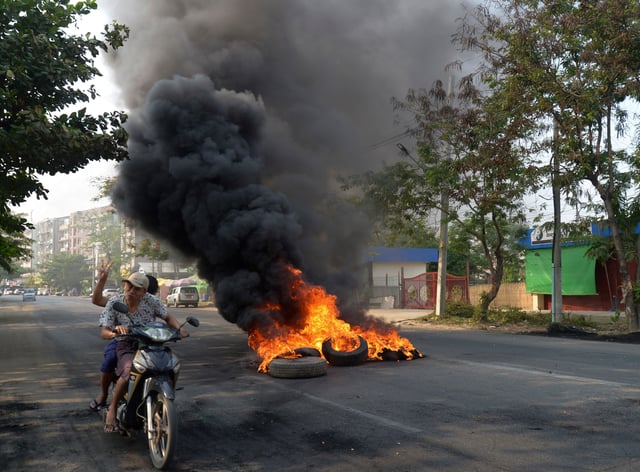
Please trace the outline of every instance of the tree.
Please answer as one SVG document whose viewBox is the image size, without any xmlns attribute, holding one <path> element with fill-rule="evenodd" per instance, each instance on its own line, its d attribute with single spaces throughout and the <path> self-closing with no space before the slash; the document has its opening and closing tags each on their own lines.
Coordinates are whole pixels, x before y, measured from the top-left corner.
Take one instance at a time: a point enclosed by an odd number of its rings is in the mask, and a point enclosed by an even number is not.
<svg viewBox="0 0 640 472">
<path fill-rule="evenodd" d="M 27 222 L 23 217 L 7 214 L 3 214 L 0 208 L 0 267 L 10 273 L 14 272 L 17 268 L 13 266 L 15 261 L 25 257 L 30 253 L 30 240 L 24 236 L 23 230 Z M 0 195 L 4 192 L 0 189 Z"/>
<path fill-rule="evenodd" d="M 124 260 L 128 260 L 132 254 L 124 249 L 129 247 L 126 240 L 129 233 L 123 230 L 120 217 L 114 210 L 98 214 L 95 218 L 89 219 L 85 228 L 89 236 L 87 240 L 87 248 L 93 250 L 96 258 L 104 258 L 112 263 L 111 272 L 116 275 L 117 280 L 116 285 L 120 283 Z"/>
<path fill-rule="evenodd" d="M 466 264 L 469 264 L 469 272 L 472 278 L 476 276 L 490 282 L 490 273 L 487 267 L 482 245 L 475 239 L 469 239 L 470 230 L 464 228 L 469 222 L 453 222 L 449 230 L 449 245 L 448 272 L 457 275 L 465 275 L 467 270 Z M 509 227 L 505 228 L 503 249 L 505 254 L 504 259 L 503 282 L 522 282 L 524 275 L 524 248 L 521 243 L 527 229 L 525 225 L 515 224 Z"/>
<path fill-rule="evenodd" d="M 587 182 L 601 199 L 606 222 L 611 231 L 616 257 L 620 264 L 625 312 L 629 330 L 640 330 L 638 307 L 633 295 L 639 279 L 628 269 L 627 262 L 633 258 L 638 264 L 637 249 L 640 241 L 635 233 L 636 245 L 624 245 L 624 234 L 634 233 L 640 214 L 625 211 L 638 205 L 624 205 L 628 194 L 637 195 L 640 166 L 636 153 L 614 148 L 614 137 L 624 136 L 629 127 L 629 105 L 640 102 L 640 5 L 637 0 L 492 0 L 475 9 L 462 21 L 454 39 L 463 48 L 481 51 L 484 59 L 479 76 L 489 70 L 500 73 L 493 77 L 490 86 L 500 97 L 501 106 L 510 112 L 512 120 L 538 121 L 540 137 L 538 150 L 552 153 L 559 161 L 562 172 L 559 183 L 565 192 L 574 192 L 578 182 Z M 552 127 L 556 129 L 557 139 L 550 138 L 548 130 Z M 540 170 L 550 176 L 550 166 L 541 166 Z"/>
<path fill-rule="evenodd" d="M 50 287 L 57 289 L 63 289 L 66 291 L 73 289 L 80 289 L 92 275 L 89 266 L 82 255 L 75 255 L 67 253 L 60 253 L 55 255 L 45 264 L 41 279 Z"/>
<path fill-rule="evenodd" d="M 137 246 L 135 255 L 141 257 L 145 257 L 149 258 L 152 262 L 152 273 L 155 273 L 155 261 L 166 261 L 169 257 L 169 252 L 161 247 L 158 241 L 152 241 L 148 238 L 144 238 Z"/>
<path fill-rule="evenodd" d="M 100 53 L 119 48 L 128 37 L 128 29 L 116 23 L 105 27 L 102 38 L 71 33 L 79 18 L 97 8 L 96 0 L 72 3 L 68 0 L 1 0 L 0 5 L 0 99 L 3 109 L 0 115 L 0 266 L 7 268 L 10 261 L 28 254 L 29 250 L 20 236 L 30 225 L 24 217 L 11 213 L 9 207 L 21 204 L 33 193 L 39 198 L 47 198 L 47 191 L 39 180 L 38 174 L 72 173 L 95 160 L 107 159 L 119 161 L 127 157 L 126 142 L 127 136 L 122 126 L 127 116 L 122 112 L 107 112 L 93 117 L 80 105 L 95 99 L 98 94 L 93 85 L 83 86 L 100 73 L 93 61 Z"/>
<path fill-rule="evenodd" d="M 490 274 L 491 288 L 481 302 L 481 312 L 486 313 L 490 304 L 496 297 L 503 278 L 507 248 L 507 233 L 514 225 L 525 222 L 522 197 L 534 183 L 518 143 L 520 137 L 513 134 L 507 115 L 490 98 L 484 97 L 468 75 L 461 80 L 454 98 L 444 89 L 443 82 L 437 81 L 430 90 L 409 91 L 405 99 L 393 101 L 398 111 L 411 113 L 413 118 L 413 133 L 417 140 L 418 156 L 414 156 L 401 146 L 404 159 L 377 172 L 370 172 L 351 179 L 349 183 L 362 189 L 366 197 L 384 214 L 404 218 L 424 217 L 435 209 L 442 211 L 449 222 L 457 222 L 459 230 L 470 240 L 476 241 L 484 259 L 484 265 Z M 443 206 L 442 192 L 447 194 L 448 205 Z"/>
</svg>

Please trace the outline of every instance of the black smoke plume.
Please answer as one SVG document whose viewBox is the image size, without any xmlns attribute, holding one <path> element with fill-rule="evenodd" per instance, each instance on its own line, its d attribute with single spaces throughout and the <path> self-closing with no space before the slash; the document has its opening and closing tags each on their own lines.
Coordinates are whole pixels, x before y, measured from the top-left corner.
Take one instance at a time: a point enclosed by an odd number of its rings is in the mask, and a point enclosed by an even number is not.
<svg viewBox="0 0 640 472">
<path fill-rule="evenodd" d="M 113 191 L 113 202 L 123 214 L 136 219 L 143 227 L 169 241 L 184 254 L 197 259 L 199 275 L 214 283 L 218 308 L 225 318 L 248 330 L 255 321 L 256 308 L 277 304 L 286 307 L 288 282 L 286 266 L 300 267 L 302 259 L 296 243 L 303 230 L 284 195 L 270 190 L 261 183 L 261 163 L 259 157 L 260 134 L 265 118 L 263 104 L 249 93 L 242 94 L 216 89 L 208 77 L 197 76 L 193 78 L 177 77 L 171 80 L 158 80 L 149 93 L 147 103 L 129 125 L 131 159 L 122 164 L 119 180 Z M 283 309 L 277 314 L 294 318 L 294 312 Z"/>
<path fill-rule="evenodd" d="M 402 0 L 137 0 L 133 8 L 130 2 L 116 1 L 105 3 L 115 18 L 131 27 L 131 38 L 112 63 L 130 113 L 130 160 L 123 163 L 113 198 L 120 212 L 197 261 L 200 275 L 214 283 L 218 307 L 225 318 L 247 329 L 255 320 L 255 307 L 271 302 L 286 302 L 287 292 L 282 266 L 290 264 L 303 270 L 306 279 L 337 295 L 342 316 L 361 315 L 363 268 L 369 234 L 366 220 L 340 196 L 335 177 L 361 172 L 395 157 L 393 142 L 387 147 L 375 145 L 403 129 L 394 128 L 390 97 L 402 97 L 410 87 L 429 87 L 433 80 L 442 78 L 443 66 L 452 59 L 449 40 L 459 8 L 448 1 Z"/>
</svg>

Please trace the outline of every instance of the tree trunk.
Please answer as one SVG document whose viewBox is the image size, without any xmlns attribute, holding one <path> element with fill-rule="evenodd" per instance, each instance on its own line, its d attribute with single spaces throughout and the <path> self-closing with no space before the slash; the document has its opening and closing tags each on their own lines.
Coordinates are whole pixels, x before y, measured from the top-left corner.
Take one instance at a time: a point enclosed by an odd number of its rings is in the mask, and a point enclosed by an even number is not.
<svg viewBox="0 0 640 472">
<path fill-rule="evenodd" d="M 495 300 L 499 291 L 503 277 L 504 271 L 504 257 L 503 257 L 500 249 L 496 249 L 496 263 L 494 267 L 490 269 L 492 277 L 491 278 L 491 289 L 487 292 L 483 293 L 480 299 L 480 307 L 482 318 L 485 319 L 489 309 L 490 304 Z"/>
<path fill-rule="evenodd" d="M 627 327 L 629 332 L 639 331 L 640 329 L 637 309 L 634 297 L 634 290 L 633 292 L 634 282 L 632 276 L 629 271 L 624 256 L 624 252 L 622 249 L 622 240 L 621 236 L 617 231 L 617 226 L 612 225 L 612 235 L 620 267 L 620 273 L 622 281 L 622 294 L 625 305 L 625 316 L 627 320 Z"/>
<path fill-rule="evenodd" d="M 622 294 L 625 305 L 625 316 L 627 320 L 627 328 L 629 332 L 640 331 L 638 313 L 634 297 L 634 281 L 633 274 L 630 273 L 626 260 L 621 234 L 615 218 L 610 218 L 609 223 L 611 230 L 617 259 L 619 262 L 619 269 L 622 282 Z M 605 206 L 612 206 L 610 201 L 605 201 Z"/>
<path fill-rule="evenodd" d="M 640 330 L 638 311 L 636 304 L 633 290 L 634 286 L 634 274 L 630 273 L 626 260 L 622 234 L 619 228 L 613 201 L 613 192 L 608 192 L 595 178 L 590 181 L 599 192 L 604 204 L 608 218 L 607 219 L 610 229 L 617 259 L 619 263 L 619 270 L 622 281 L 622 294 L 625 305 L 625 316 L 627 320 L 627 328 L 629 332 L 635 332 Z"/>
<path fill-rule="evenodd" d="M 497 278 L 492 278 L 491 284 L 491 288 L 489 292 L 485 292 L 481 295 L 480 300 L 480 308 L 481 314 L 483 319 L 485 319 L 489 309 L 489 307 L 492 302 L 497 296 L 501 283 Z"/>
<path fill-rule="evenodd" d="M 627 328 L 629 332 L 635 332 L 640 330 L 640 327 L 638 321 L 638 314 L 636 305 L 634 299 L 632 284 L 628 284 L 626 280 L 622 287 L 622 292 L 625 304 L 625 316 L 627 320 Z"/>
</svg>

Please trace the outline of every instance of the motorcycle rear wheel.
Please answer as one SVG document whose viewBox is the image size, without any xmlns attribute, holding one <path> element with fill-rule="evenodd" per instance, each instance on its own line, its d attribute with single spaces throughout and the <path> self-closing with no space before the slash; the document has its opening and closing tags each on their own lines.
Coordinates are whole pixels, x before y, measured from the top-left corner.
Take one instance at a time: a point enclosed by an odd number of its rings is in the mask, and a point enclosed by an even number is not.
<svg viewBox="0 0 640 472">
<path fill-rule="evenodd" d="M 171 461 L 175 450 L 177 435 L 177 420 L 175 406 L 173 400 L 168 399 L 163 393 L 158 393 L 153 403 L 152 410 L 152 418 L 149 427 L 154 433 L 152 438 L 149 439 L 149 446 L 150 456 L 154 467 L 158 469 L 165 469 Z"/>
</svg>

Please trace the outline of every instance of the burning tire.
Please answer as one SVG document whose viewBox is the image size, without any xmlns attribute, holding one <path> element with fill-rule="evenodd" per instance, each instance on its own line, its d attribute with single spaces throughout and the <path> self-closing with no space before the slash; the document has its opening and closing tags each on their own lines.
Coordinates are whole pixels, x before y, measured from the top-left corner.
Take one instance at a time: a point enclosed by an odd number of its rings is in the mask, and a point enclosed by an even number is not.
<svg viewBox="0 0 640 472">
<path fill-rule="evenodd" d="M 355 350 L 346 352 L 344 351 L 338 351 L 333 348 L 331 339 L 326 340 L 322 345 L 322 353 L 329 363 L 334 366 L 354 366 L 365 362 L 368 358 L 368 343 L 362 336 L 358 336 L 359 341 L 359 345 Z"/>
<path fill-rule="evenodd" d="M 314 348 L 310 347 L 304 347 L 300 348 L 296 348 L 294 351 L 296 354 L 302 357 L 320 357 L 321 355 L 320 351 Z"/>
<path fill-rule="evenodd" d="M 316 377 L 326 375 L 327 371 L 327 363 L 322 357 L 308 356 L 290 359 L 282 358 L 277 358 L 271 361 L 269 365 L 269 375 L 278 378 L 305 378 Z"/>
</svg>

